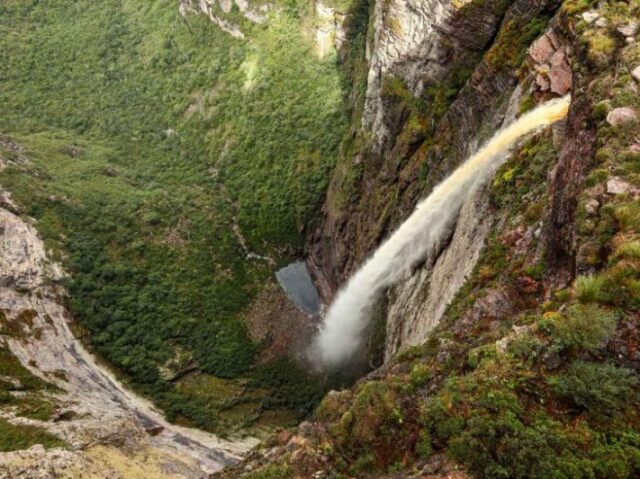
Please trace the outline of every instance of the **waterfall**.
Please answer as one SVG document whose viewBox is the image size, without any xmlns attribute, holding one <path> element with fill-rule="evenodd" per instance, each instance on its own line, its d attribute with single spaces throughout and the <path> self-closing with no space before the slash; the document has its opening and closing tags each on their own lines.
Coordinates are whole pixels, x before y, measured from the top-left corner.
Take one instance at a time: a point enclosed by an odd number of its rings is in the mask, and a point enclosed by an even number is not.
<svg viewBox="0 0 640 479">
<path fill-rule="evenodd" d="M 488 142 L 454 171 L 451 175 L 438 185 L 428 197 L 419 203 L 411 215 L 373 254 L 350 279 L 345 287 L 338 294 L 329 308 L 311 348 L 310 357 L 322 367 L 335 367 L 349 360 L 352 354 L 360 348 L 370 317 L 370 310 L 379 294 L 389 286 L 410 275 L 411 267 L 426 256 L 428 251 L 437 245 L 443 234 L 447 233 L 462 205 L 469 195 L 490 180 L 500 162 L 506 160 L 507 156 L 503 154 L 522 136 L 540 127 L 552 124 L 566 116 L 570 102 L 570 96 L 548 102 L 527 113 L 508 126 L 499 130 Z"/>
</svg>

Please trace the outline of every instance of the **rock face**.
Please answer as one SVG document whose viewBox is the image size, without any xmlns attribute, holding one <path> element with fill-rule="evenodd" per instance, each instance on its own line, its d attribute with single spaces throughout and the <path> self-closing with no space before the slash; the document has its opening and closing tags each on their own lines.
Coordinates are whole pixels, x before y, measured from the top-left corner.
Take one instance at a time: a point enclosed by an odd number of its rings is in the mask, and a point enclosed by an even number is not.
<svg viewBox="0 0 640 479">
<path fill-rule="evenodd" d="M 169 424 L 151 404 L 127 391 L 112 375 L 101 367 L 74 337 L 68 325 L 69 314 L 61 304 L 66 291 L 57 283 L 64 275 L 60 266 L 47 260 L 43 244 L 33 227 L 11 212 L 0 208 L 0 308 L 3 326 L 19 332 L 3 339 L 13 354 L 34 374 L 59 387 L 64 392 L 55 397 L 64 412 L 64 421 L 42 421 L 9 417 L 10 421 L 22 424 L 34 424 L 45 428 L 71 445 L 71 450 L 63 451 L 55 449 L 46 451 L 41 447 L 0 455 L 0 477 L 81 477 L 111 477 L 124 478 L 143 477 L 200 478 L 205 473 L 216 471 L 226 464 L 232 463 L 256 442 L 233 443 L 221 440 L 209 434 Z"/>
<path fill-rule="evenodd" d="M 483 141 L 503 123 L 510 105 L 508 100 L 517 89 L 511 109 L 514 116 L 524 89 L 531 90 L 542 100 L 568 92 L 572 86 L 568 44 L 560 31 L 552 27 L 533 45 L 526 44 L 530 58 L 520 86 L 508 58 L 501 58 L 514 33 L 510 29 L 553 11 L 558 3 L 516 1 L 505 11 L 492 2 L 482 3 L 432 2 L 376 2 L 373 40 L 368 49 L 369 66 L 362 124 L 368 142 L 336 168 L 323 209 L 323 218 L 308 244 L 308 260 L 318 286 L 326 302 L 385 237 L 408 216 L 419 199 L 424 197 Z M 385 357 L 389 357 L 402 346 L 422 342 L 461 285 L 482 246 L 487 226 L 471 218 L 476 215 L 491 219 L 484 204 L 467 204 L 448 243 L 430 257 L 406 282 L 389 292 Z M 468 63 L 473 52 L 488 50 L 488 54 L 474 67 L 469 79 L 434 127 L 424 126 L 425 134 L 409 128 L 412 113 L 407 108 L 398 110 L 385 93 L 384 82 L 399 77 L 411 95 L 418 97 Z M 360 169 L 357 182 L 348 185 L 353 191 L 346 206 L 339 203 L 345 193 L 344 170 Z M 536 77 L 544 77 L 545 89 L 535 87 Z"/>
<path fill-rule="evenodd" d="M 414 96 L 419 97 L 429 85 L 443 80 L 456 64 L 464 60 L 474 52 L 481 51 L 494 34 L 503 13 L 495 1 L 486 1 L 483 8 L 473 9 L 473 2 L 452 2 L 441 0 L 393 0 L 389 2 L 376 1 L 373 24 L 373 41 L 368 47 L 369 65 L 366 98 L 362 120 L 363 127 L 372 135 L 374 148 L 380 152 L 396 129 L 392 119 L 388 118 L 382 91 L 384 81 L 392 76 L 401 79 Z"/>
<path fill-rule="evenodd" d="M 543 35 L 532 44 L 528 51 L 529 57 L 533 60 L 537 73 L 535 81 L 539 91 L 544 92 L 548 91 L 561 96 L 565 95 L 571 88 L 572 84 L 572 72 L 569 63 L 570 48 L 553 29 Z"/>
<path fill-rule="evenodd" d="M 411 278 L 393 288 L 389 293 L 389 306 L 386 320 L 387 326 L 385 350 L 385 361 L 390 361 L 400 348 L 421 344 L 426 340 L 429 333 L 438 323 L 448 305 L 473 269 L 494 219 L 487 205 L 487 188 L 480 190 L 467 201 L 461 211 L 447 245 L 436 255 L 428 259 L 424 267 L 420 268 Z"/>
<path fill-rule="evenodd" d="M 194 0 L 180 0 L 179 7 L 180 13 L 184 16 L 189 12 L 197 13 L 198 12 L 205 14 L 212 22 L 224 31 L 237 38 L 244 38 L 244 35 L 239 26 L 225 19 L 224 14 L 230 13 L 233 6 L 235 5 L 246 19 L 254 23 L 260 24 L 266 22 L 266 16 L 269 11 L 269 4 L 262 4 L 257 8 L 253 8 L 247 0 L 197 0 L 197 5 L 194 5 Z"/>
</svg>

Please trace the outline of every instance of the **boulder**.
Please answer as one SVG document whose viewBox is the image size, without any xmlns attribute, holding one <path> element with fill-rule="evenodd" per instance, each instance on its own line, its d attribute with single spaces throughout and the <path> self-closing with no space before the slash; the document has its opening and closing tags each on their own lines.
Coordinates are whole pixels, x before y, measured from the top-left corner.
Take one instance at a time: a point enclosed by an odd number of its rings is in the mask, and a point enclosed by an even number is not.
<svg viewBox="0 0 640 479">
<path fill-rule="evenodd" d="M 553 32 L 547 32 L 535 41 L 533 42 L 528 51 L 529 55 L 532 59 L 532 60 L 538 64 L 546 63 L 547 61 L 553 54 L 557 48 L 558 40 Z"/>
<path fill-rule="evenodd" d="M 552 92 L 562 96 L 566 94 L 571 89 L 572 83 L 572 73 L 565 50 L 557 50 L 552 56 L 550 60 L 551 68 L 548 73 L 548 76 L 550 84 L 550 89 Z"/>
<path fill-rule="evenodd" d="M 606 185 L 606 190 L 608 194 L 614 195 L 627 193 L 632 189 L 632 185 L 620 178 L 616 177 L 609 180 Z"/>
<path fill-rule="evenodd" d="M 588 200 L 585 205 L 585 212 L 590 216 L 597 214 L 599 206 L 599 203 L 597 199 L 593 198 L 589 200 Z"/>
<path fill-rule="evenodd" d="M 617 31 L 626 37 L 633 37 L 637 34 L 639 26 L 637 22 L 630 22 L 629 24 L 622 26 L 617 27 Z"/>
<path fill-rule="evenodd" d="M 640 83 L 640 65 L 637 65 L 631 72 L 631 74 L 634 79 L 635 80 Z"/>
<path fill-rule="evenodd" d="M 584 21 L 590 24 L 594 22 L 600 17 L 599 13 L 595 10 L 590 10 L 584 13 L 583 12 L 582 17 Z"/>
<path fill-rule="evenodd" d="M 610 125 L 614 126 L 618 126 L 626 123 L 638 120 L 638 114 L 632 108 L 626 107 L 620 107 L 612 110 L 607 116 L 607 121 Z"/>
</svg>

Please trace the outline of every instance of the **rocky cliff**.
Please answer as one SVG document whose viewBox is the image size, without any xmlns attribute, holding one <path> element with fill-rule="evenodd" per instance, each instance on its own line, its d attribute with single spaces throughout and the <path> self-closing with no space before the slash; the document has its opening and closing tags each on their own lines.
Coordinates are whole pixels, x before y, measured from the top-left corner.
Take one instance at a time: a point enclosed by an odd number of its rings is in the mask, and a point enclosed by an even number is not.
<svg viewBox="0 0 640 479">
<path fill-rule="evenodd" d="M 325 298 L 329 301 L 343 282 L 411 210 L 416 203 L 496 130 L 541 101 L 571 92 L 572 102 L 567 119 L 520 142 L 492 182 L 464 205 L 448 237 L 404 281 L 389 290 L 377 309 L 368 346 L 373 364 L 384 364 L 348 390 L 330 392 L 312 418 L 293 433 L 284 431 L 223 477 L 451 477 L 634 477 L 640 473 L 638 419 L 639 331 L 637 309 L 637 168 L 640 129 L 638 103 L 640 51 L 637 40 L 639 7 L 638 2 L 516 2 L 376 3 L 369 25 L 367 92 L 334 174 L 319 222 L 308 244 L 309 260 Z"/>
</svg>

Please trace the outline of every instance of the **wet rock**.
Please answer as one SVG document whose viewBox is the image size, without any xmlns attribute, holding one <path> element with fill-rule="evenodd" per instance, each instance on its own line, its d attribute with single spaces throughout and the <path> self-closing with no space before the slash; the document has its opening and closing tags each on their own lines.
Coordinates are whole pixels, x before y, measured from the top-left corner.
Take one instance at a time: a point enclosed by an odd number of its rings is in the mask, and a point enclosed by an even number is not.
<svg viewBox="0 0 640 479">
<path fill-rule="evenodd" d="M 625 107 L 620 107 L 614 109 L 608 114 L 606 119 L 609 124 L 613 126 L 617 126 L 634 121 L 638 121 L 638 115 L 633 108 Z"/>
</svg>

